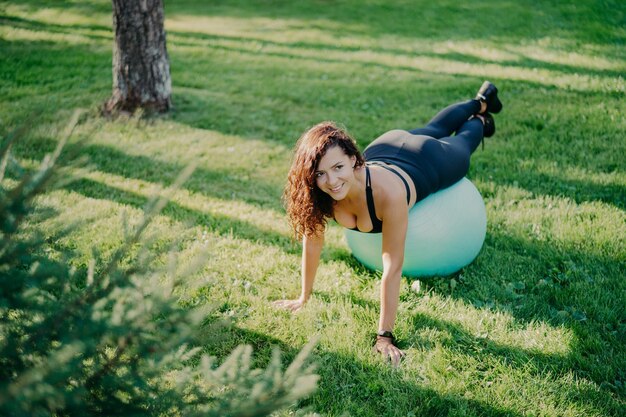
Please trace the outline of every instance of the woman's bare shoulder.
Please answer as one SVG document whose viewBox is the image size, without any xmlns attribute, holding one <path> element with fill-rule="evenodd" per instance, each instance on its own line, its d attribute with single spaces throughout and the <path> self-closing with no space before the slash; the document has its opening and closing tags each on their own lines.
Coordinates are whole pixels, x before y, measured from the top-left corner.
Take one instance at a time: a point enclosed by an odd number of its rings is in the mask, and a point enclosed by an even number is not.
<svg viewBox="0 0 626 417">
<path fill-rule="evenodd" d="M 372 166 L 374 167 L 369 168 L 374 170 L 372 177 L 374 192 L 374 197 L 377 202 L 380 201 L 380 205 L 393 209 L 394 206 L 399 205 L 406 205 L 406 192 L 403 184 L 397 175 L 382 167 Z"/>
</svg>

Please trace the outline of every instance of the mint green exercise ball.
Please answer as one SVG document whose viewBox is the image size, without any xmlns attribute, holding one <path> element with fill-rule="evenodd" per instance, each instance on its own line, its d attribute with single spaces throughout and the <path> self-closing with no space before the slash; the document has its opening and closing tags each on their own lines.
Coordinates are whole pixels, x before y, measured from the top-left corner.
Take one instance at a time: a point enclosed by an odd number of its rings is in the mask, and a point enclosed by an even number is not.
<svg viewBox="0 0 626 417">
<path fill-rule="evenodd" d="M 409 212 L 403 269 L 403 275 L 416 277 L 425 276 L 444 276 L 456 272 L 473 261 L 480 251 L 485 239 L 487 222 L 485 206 L 479 191 L 466 177 L 451 186 L 432 194 L 412 207 Z M 347 242 L 354 256 L 363 264 L 370 269 L 382 271 L 382 233 L 363 233 L 346 228 L 345 234 Z"/>
</svg>

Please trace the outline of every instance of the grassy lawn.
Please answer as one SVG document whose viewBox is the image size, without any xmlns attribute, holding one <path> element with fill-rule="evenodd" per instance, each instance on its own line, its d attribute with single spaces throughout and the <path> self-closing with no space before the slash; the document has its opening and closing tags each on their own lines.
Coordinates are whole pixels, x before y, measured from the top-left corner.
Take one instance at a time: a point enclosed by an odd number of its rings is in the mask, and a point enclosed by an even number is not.
<svg viewBox="0 0 626 417">
<path fill-rule="evenodd" d="M 124 221 L 137 222 L 149 197 L 164 190 L 189 163 L 197 161 L 199 167 L 150 228 L 155 251 L 175 246 L 184 265 L 203 249 L 210 254 L 203 269 L 190 276 L 180 295 L 182 304 L 215 306 L 211 319 L 226 322 L 219 333 L 206 334 L 205 351 L 222 358 L 240 343 L 253 345 L 258 366 L 267 365 L 274 345 L 291 359 L 313 335 L 321 339 L 313 357 L 322 379 L 314 396 L 277 415 L 287 416 L 307 407 L 323 416 L 624 416 L 626 410 L 626 7 L 621 1 L 540 2 L 364 0 L 313 1 L 259 0 L 166 0 L 166 25 L 172 74 L 174 111 L 155 119 L 102 120 L 96 110 L 111 92 L 111 8 L 109 0 L 52 1 L 0 1 L 0 135 L 28 122 L 34 127 L 13 153 L 28 165 L 54 149 L 56 137 L 75 108 L 88 109 L 75 137 L 88 137 L 81 153 L 89 159 L 89 169 L 69 169 L 67 175 L 75 180 L 38 200 L 38 209 L 59 213 L 38 225 L 48 237 L 52 256 L 69 256 L 78 268 L 87 268 L 94 246 L 105 259 L 123 239 Z M 362 148 L 381 133 L 394 128 L 409 129 L 422 125 L 443 106 L 472 96 L 485 78 L 498 85 L 505 108 L 496 119 L 497 133 L 473 157 L 469 177 L 479 189 L 487 206 L 488 228 L 484 246 L 476 261 L 454 276 L 423 279 L 420 293 L 411 291 L 412 280 L 403 281 L 395 332 L 408 358 L 394 371 L 370 351 L 378 316 L 379 275 L 363 268 L 352 258 L 338 226 L 331 223 L 312 301 L 296 316 L 272 308 L 271 300 L 299 295 L 300 245 L 293 240 L 280 199 L 295 139 L 310 125 L 329 118 L 346 126 Z M 60 233 L 69 224 L 77 229 L 71 236 Z"/>
</svg>

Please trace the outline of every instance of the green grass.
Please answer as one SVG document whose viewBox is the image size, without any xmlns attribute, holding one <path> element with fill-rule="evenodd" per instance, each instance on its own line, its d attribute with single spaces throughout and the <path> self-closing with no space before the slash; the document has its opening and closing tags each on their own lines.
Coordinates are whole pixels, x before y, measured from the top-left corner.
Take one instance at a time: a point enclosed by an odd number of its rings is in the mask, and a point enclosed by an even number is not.
<svg viewBox="0 0 626 417">
<path fill-rule="evenodd" d="M 207 247 L 210 254 L 204 269 L 190 277 L 180 302 L 217 307 L 213 319 L 228 321 L 220 334 L 207 334 L 205 350 L 221 357 L 243 342 L 254 346 L 258 365 L 266 364 L 275 345 L 291 358 L 314 334 L 321 337 L 314 356 L 321 378 L 317 393 L 281 416 L 307 405 L 322 416 L 468 416 L 618 416 L 626 414 L 626 81 L 626 7 L 619 1 L 540 2 L 368 1 L 166 1 L 166 23 L 173 81 L 174 111 L 158 119 L 102 120 L 95 111 L 111 92 L 111 22 L 109 1 L 41 1 L 0 2 L 0 132 L 5 134 L 41 110 L 29 137 L 14 150 L 17 157 L 28 164 L 54 148 L 56 134 L 76 106 L 91 109 L 76 135 L 89 138 L 82 152 L 90 161 L 90 169 L 67 172 L 75 181 L 40 198 L 37 209 L 57 211 L 58 217 L 38 224 L 48 236 L 51 254 L 72 256 L 77 268 L 88 264 L 94 246 L 106 258 L 123 239 L 123 218 L 135 223 L 148 199 L 168 186 L 187 164 L 198 160 L 199 168 L 152 225 L 153 247 L 162 251 L 175 244 L 184 262 Z M 395 372 L 369 351 L 377 321 L 379 277 L 360 266 L 350 255 L 339 227 L 331 225 L 312 301 L 296 316 L 272 308 L 270 301 L 299 294 L 299 245 L 293 242 L 280 200 L 294 142 L 303 130 L 322 119 L 333 119 L 345 125 L 363 147 L 386 129 L 421 126 L 442 106 L 472 96 L 484 78 L 499 86 L 506 110 L 496 118 L 497 135 L 473 156 L 469 176 L 484 196 L 488 215 L 487 239 L 478 259 L 455 276 L 423 279 L 421 293 L 410 291 L 411 281 L 403 282 L 396 332 L 408 357 Z M 70 223 L 78 230 L 69 237 L 60 233 Z"/>
</svg>

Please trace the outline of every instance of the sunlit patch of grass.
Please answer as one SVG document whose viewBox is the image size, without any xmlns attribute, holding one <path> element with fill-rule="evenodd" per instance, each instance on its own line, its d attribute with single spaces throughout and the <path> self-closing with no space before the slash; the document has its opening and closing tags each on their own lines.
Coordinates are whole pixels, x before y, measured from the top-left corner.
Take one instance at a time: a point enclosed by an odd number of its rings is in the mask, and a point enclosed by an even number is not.
<svg viewBox="0 0 626 417">
<path fill-rule="evenodd" d="M 545 38 L 522 45 L 478 39 L 437 41 L 393 35 L 370 39 L 345 33 L 346 25 L 327 20 L 320 20 L 313 23 L 299 19 L 279 19 L 223 16 L 205 17 L 182 15 L 174 15 L 167 23 L 173 39 L 184 41 L 187 34 L 208 35 L 213 42 L 222 38 L 233 40 L 286 45 L 314 48 L 332 47 L 334 49 L 350 50 L 354 49 L 387 50 L 408 55 L 433 54 L 437 55 L 460 54 L 490 62 L 504 62 L 514 64 L 523 59 L 528 58 L 547 63 L 589 69 L 616 71 L 622 71 L 626 68 L 623 61 L 597 56 L 597 51 L 581 52 L 587 49 L 594 49 L 593 45 L 564 45 L 559 39 Z M 570 51 L 575 46 L 576 52 Z"/>
<path fill-rule="evenodd" d="M 64 1 L 63 4 L 46 1 L 30 4 L 31 2 L 20 4 L 9 2 L 2 6 L 5 14 L 22 18 L 28 21 L 42 24 L 59 25 L 74 27 L 80 32 L 81 26 L 94 25 L 110 26 L 112 23 L 112 9 L 110 3 L 102 0 L 95 0 L 91 2 L 90 13 L 85 13 L 85 10 L 80 6 L 85 6 L 85 2 Z M 99 11 L 94 13 L 94 9 Z M 78 7 L 73 8 L 74 5 Z"/>
<path fill-rule="evenodd" d="M 47 31 L 33 30 L 17 28 L 4 27 L 0 29 L 0 34 L 6 41 L 33 41 L 56 42 L 61 42 L 69 44 L 80 45 L 93 44 L 93 40 L 90 36 L 77 33 L 56 33 Z"/>
<path fill-rule="evenodd" d="M 181 163 L 196 161 L 200 169 L 227 170 L 250 176 L 256 174 L 265 181 L 281 187 L 283 183 L 281 179 L 286 175 L 291 150 L 282 144 L 256 139 L 248 139 L 204 129 L 195 129 L 177 122 L 151 123 L 138 122 L 134 129 L 120 123 L 112 123 L 105 125 L 97 143 L 106 145 L 123 152 L 129 156 L 145 156 L 147 150 L 156 163 L 173 164 L 179 167 Z M 134 134 L 138 128 L 142 133 L 138 138 Z"/>
<path fill-rule="evenodd" d="M 325 19 L 320 19 L 315 21 L 300 19 L 287 19 L 260 17 L 249 17 L 245 18 L 225 16 L 195 16 L 175 14 L 166 21 L 166 29 L 172 33 L 197 34 L 224 37 L 233 37 L 237 38 L 248 37 L 254 37 L 261 41 L 290 42 L 305 42 L 328 43 L 339 42 L 336 46 L 345 47 L 363 42 L 357 38 L 351 38 L 336 36 L 346 29 L 344 24 Z"/>
<path fill-rule="evenodd" d="M 525 195 L 519 191 L 509 189 L 490 201 L 489 205 L 492 222 L 497 223 L 503 222 L 504 229 L 514 230 L 540 241 L 560 242 L 584 248 L 587 254 L 591 254 L 615 243 L 615 247 L 618 251 L 626 236 L 626 216 L 623 210 L 600 202 L 578 204 L 569 199 L 542 195 L 537 196 Z"/>
<path fill-rule="evenodd" d="M 540 321 L 520 322 L 510 313 L 488 306 L 479 307 L 457 300 L 431 293 L 425 295 L 422 299 L 404 303 L 406 315 L 414 317 L 414 325 L 420 328 L 419 333 L 428 329 L 435 329 L 439 331 L 440 342 L 453 342 L 463 335 L 493 344 L 493 349 L 514 349 L 551 355 L 561 355 L 566 356 L 571 353 L 573 341 L 575 337 L 570 330 L 562 327 L 556 327 Z M 420 347 L 420 336 L 416 333 L 415 338 L 416 345 Z M 416 331 L 412 329 L 403 329 L 410 333 Z M 432 343 L 433 339 L 426 338 L 428 344 Z M 414 338 L 409 336 L 409 341 Z"/>
<path fill-rule="evenodd" d="M 200 193 L 196 193 L 183 189 L 175 192 L 170 201 L 182 209 L 193 212 L 206 214 L 212 216 L 232 218 L 258 228 L 259 233 L 272 232 L 281 234 L 286 238 L 292 235 L 291 231 L 287 223 L 283 212 L 277 212 L 276 210 L 266 209 L 240 201 L 207 197 Z M 129 179 L 122 176 L 95 171 L 91 171 L 82 177 L 99 183 L 111 188 L 142 197 L 146 201 L 156 194 L 160 194 L 165 191 L 161 185 L 140 180 Z"/>
<path fill-rule="evenodd" d="M 308 49 L 306 45 L 278 43 L 269 43 L 255 39 L 218 38 L 207 40 L 198 40 L 175 36 L 171 36 L 173 42 L 181 44 L 182 50 L 192 53 L 201 51 L 206 48 L 223 48 L 241 53 L 266 55 L 289 59 L 295 58 L 316 61 L 341 62 L 356 66 L 371 65 L 378 65 L 391 69 L 402 69 L 441 74 L 482 76 L 494 79 L 503 78 L 511 80 L 531 82 L 543 85 L 582 91 L 626 92 L 626 81 L 622 78 L 580 74 L 540 68 L 530 68 L 508 64 L 502 65 L 491 61 L 475 63 L 436 56 L 394 53 L 374 50 L 350 50 L 338 49 L 330 44 L 325 47 L 317 45 Z M 475 55 L 481 49 L 477 44 L 472 51 Z M 489 55 L 497 57 L 499 52 L 491 51 Z"/>
<path fill-rule="evenodd" d="M 546 63 L 555 64 L 577 68 L 608 71 L 626 71 L 626 64 L 623 60 L 613 59 L 597 55 L 597 53 L 589 51 L 585 51 L 585 46 L 578 46 L 576 49 L 580 48 L 587 53 L 582 53 L 578 50 L 574 52 L 571 47 L 555 46 L 556 40 L 548 38 L 546 39 L 541 39 L 536 42 L 524 45 L 507 45 L 502 48 L 512 54 Z"/>
</svg>

